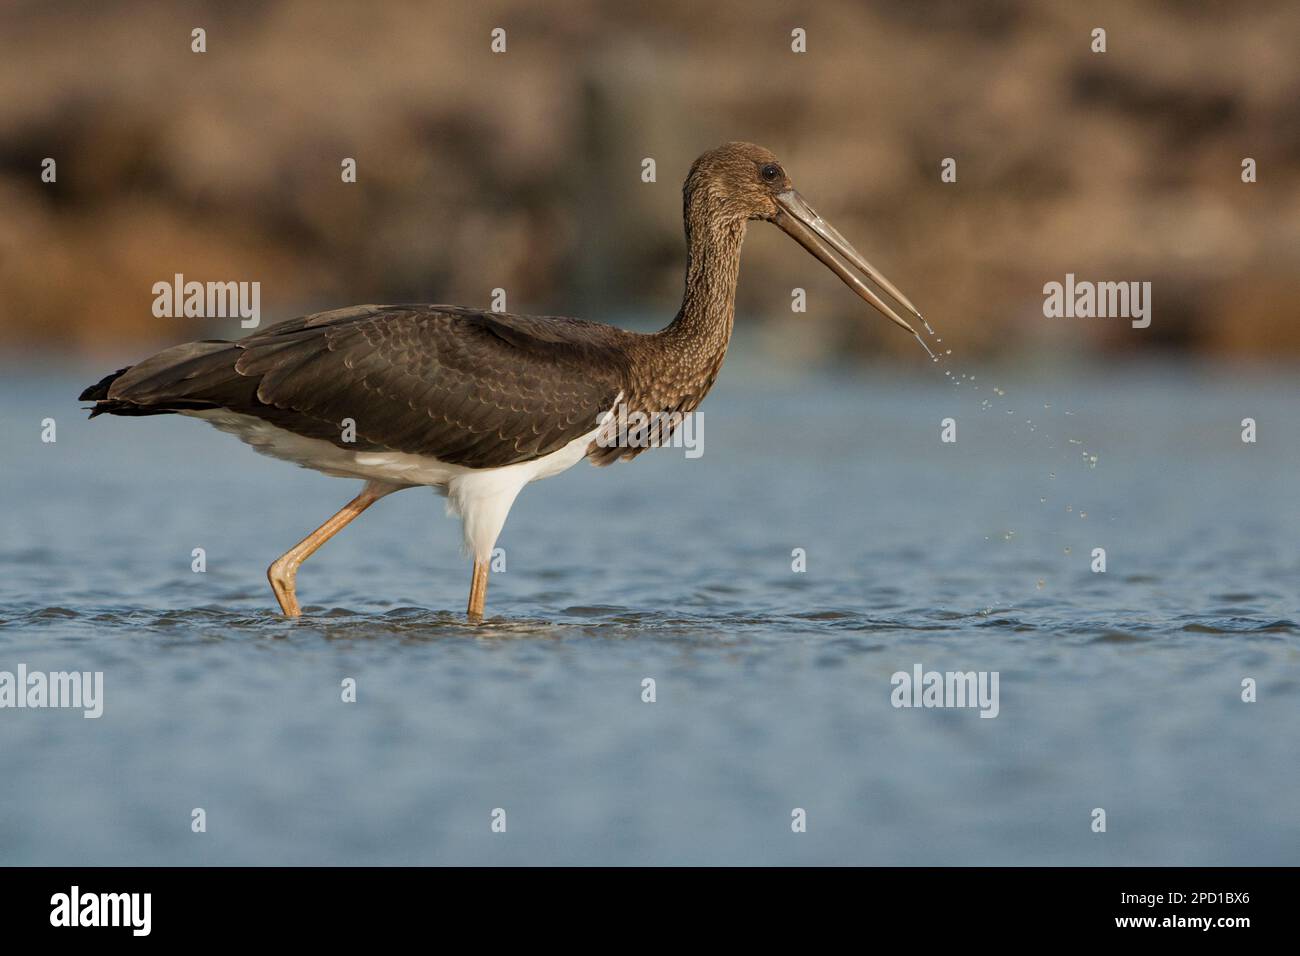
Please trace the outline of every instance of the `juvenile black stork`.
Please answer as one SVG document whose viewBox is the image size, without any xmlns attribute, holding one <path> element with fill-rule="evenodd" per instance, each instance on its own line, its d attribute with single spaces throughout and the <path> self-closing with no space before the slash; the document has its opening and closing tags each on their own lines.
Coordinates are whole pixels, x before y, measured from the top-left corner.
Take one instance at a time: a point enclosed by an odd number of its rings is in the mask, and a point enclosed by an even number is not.
<svg viewBox="0 0 1300 956">
<path fill-rule="evenodd" d="M 560 473 L 586 457 L 599 466 L 638 455 L 647 444 L 611 441 L 610 424 L 623 411 L 625 419 L 665 422 L 662 440 L 678 416 L 695 410 L 717 379 L 732 332 L 741 247 L 749 220 L 772 221 L 807 249 L 877 310 L 914 335 L 914 329 L 862 279 L 867 277 L 919 321 L 917 309 L 804 201 L 773 154 L 755 144 L 731 143 L 704 153 L 692 166 L 683 188 L 687 265 L 683 302 L 675 318 L 661 331 L 645 335 L 574 318 L 522 316 L 443 305 L 358 306 L 284 321 L 237 341 L 197 341 L 172 347 L 108 376 L 80 394 L 95 415 L 181 414 L 204 419 L 266 454 L 335 476 L 364 479 L 361 493 L 268 568 L 268 579 L 285 616 L 300 616 L 294 581 L 301 563 L 377 500 L 397 490 L 426 485 L 438 490 L 462 518 L 464 542 L 474 561 L 467 616 L 475 624 L 483 618 L 490 556 L 515 497 L 531 481 Z"/>
</svg>

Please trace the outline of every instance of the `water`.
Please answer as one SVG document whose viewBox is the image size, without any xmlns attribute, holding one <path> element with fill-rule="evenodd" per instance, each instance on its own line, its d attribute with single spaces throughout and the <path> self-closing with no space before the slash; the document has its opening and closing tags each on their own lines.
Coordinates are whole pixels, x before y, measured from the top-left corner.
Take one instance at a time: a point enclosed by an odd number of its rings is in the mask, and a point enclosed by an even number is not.
<svg viewBox="0 0 1300 956">
<path fill-rule="evenodd" d="M 704 405 L 704 456 L 663 449 L 608 469 L 579 468 L 524 490 L 503 535 L 508 571 L 493 575 L 483 627 L 461 620 L 470 577 L 456 526 L 430 491 L 411 490 L 382 501 L 306 564 L 298 579 L 304 619 L 278 618 L 263 568 L 358 487 L 263 458 L 198 422 L 177 418 L 84 420 L 71 398 L 104 369 L 36 376 L 11 368 L 0 389 L 5 533 L 0 548 L 0 669 L 104 671 L 106 707 L 98 721 L 64 710 L 0 710 L 0 864 L 779 863 L 902 864 L 1294 864 L 1300 861 L 1300 685 L 1296 481 L 1300 450 L 1292 381 L 1143 369 L 1037 384 L 977 369 L 980 388 L 870 376 L 771 382 L 736 362 Z M 892 673 L 928 669 L 1000 672 L 1000 715 L 890 707 Z M 1239 441 L 1244 416 L 1259 421 L 1259 443 Z M 956 418 L 958 442 L 940 443 L 940 420 Z M 43 417 L 57 418 L 57 443 L 40 443 Z M 341 703 L 340 681 L 356 678 L 358 703 Z M 1258 681 L 1258 703 L 1240 701 L 1242 678 Z M 1094 547 L 1107 549 L 1107 573 L 1089 571 Z M 790 832 L 794 807 L 807 810 L 807 833 Z M 1107 810 L 1107 833 L 1090 832 L 1094 807 Z M 190 832 L 194 807 L 207 811 L 207 833 Z M 507 833 L 490 832 L 493 809 L 506 810 Z M 196 547 L 206 549 L 207 573 L 190 571 Z M 657 702 L 641 702 L 643 679 L 655 679 Z M 807 572 L 792 572 L 793 549 L 806 550 Z"/>
</svg>

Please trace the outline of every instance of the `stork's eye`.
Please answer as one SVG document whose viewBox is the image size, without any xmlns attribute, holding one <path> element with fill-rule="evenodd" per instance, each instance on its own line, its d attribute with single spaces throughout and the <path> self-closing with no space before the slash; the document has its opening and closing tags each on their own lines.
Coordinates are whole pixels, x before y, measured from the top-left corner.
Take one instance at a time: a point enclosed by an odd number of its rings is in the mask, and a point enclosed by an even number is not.
<svg viewBox="0 0 1300 956">
<path fill-rule="evenodd" d="M 760 172 L 762 177 L 765 181 L 770 183 L 775 182 L 781 178 L 782 172 L 780 167 L 775 164 L 767 164 L 761 168 Z"/>
</svg>

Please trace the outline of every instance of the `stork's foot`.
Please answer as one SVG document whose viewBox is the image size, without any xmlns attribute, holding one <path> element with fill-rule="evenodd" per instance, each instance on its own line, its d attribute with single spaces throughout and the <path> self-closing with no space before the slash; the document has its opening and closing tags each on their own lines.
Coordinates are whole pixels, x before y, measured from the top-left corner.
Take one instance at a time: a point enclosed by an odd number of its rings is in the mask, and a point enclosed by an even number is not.
<svg viewBox="0 0 1300 956">
<path fill-rule="evenodd" d="M 301 610 L 296 597 L 296 575 L 298 564 L 288 560 L 286 555 L 271 564 L 267 572 L 267 576 L 282 612 L 286 617 L 293 618 L 301 616 Z"/>
<path fill-rule="evenodd" d="M 304 539 L 268 567 L 267 576 L 280 607 L 285 617 L 294 618 L 302 616 L 295 592 L 296 574 L 300 565 L 334 535 L 358 516 L 372 504 L 386 495 L 404 487 L 371 481 L 367 483 L 360 494 Z"/>
<path fill-rule="evenodd" d="M 472 624 L 480 624 L 483 618 L 488 580 L 489 566 L 488 561 L 475 559 L 472 581 L 467 611 L 467 621 Z"/>
</svg>

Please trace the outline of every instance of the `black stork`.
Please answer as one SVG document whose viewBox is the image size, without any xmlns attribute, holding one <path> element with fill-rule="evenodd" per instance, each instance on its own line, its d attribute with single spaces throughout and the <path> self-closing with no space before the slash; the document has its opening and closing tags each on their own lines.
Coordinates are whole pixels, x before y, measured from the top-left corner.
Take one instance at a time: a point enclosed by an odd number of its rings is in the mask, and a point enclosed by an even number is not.
<svg viewBox="0 0 1300 956">
<path fill-rule="evenodd" d="M 395 490 L 432 485 L 462 518 L 464 541 L 474 560 L 467 616 L 474 623 L 482 621 L 491 553 L 513 502 L 525 484 L 564 471 L 585 457 L 600 466 L 637 456 L 649 443 L 611 441 L 610 424 L 620 412 L 624 420 L 665 422 L 663 439 L 679 416 L 695 410 L 716 380 L 732 333 L 741 248 L 749 220 L 772 221 L 818 258 L 868 303 L 913 335 L 917 334 L 862 278 L 866 277 L 921 322 L 915 307 L 804 201 L 771 151 L 750 143 L 730 143 L 697 158 L 683 186 L 687 263 L 684 298 L 675 318 L 659 332 L 643 334 L 573 318 L 523 316 L 442 305 L 359 306 L 283 321 L 237 341 L 200 341 L 177 345 L 105 377 L 79 396 L 94 403 L 89 416 L 181 414 L 204 419 L 266 454 L 332 475 L 365 480 L 361 493 L 268 568 L 268 579 L 285 616 L 300 616 L 294 581 L 301 563 L 372 504 Z"/>
</svg>

